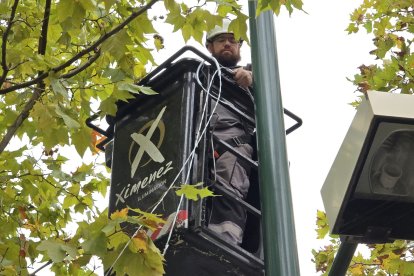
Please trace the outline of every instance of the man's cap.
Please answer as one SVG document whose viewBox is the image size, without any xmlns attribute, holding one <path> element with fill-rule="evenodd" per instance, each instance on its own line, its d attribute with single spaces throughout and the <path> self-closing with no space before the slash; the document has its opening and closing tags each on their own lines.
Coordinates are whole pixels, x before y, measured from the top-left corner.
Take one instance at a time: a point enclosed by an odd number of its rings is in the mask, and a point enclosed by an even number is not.
<svg viewBox="0 0 414 276">
<path fill-rule="evenodd" d="M 222 26 L 217 26 L 217 25 L 207 33 L 206 38 L 206 45 L 207 43 L 207 42 L 211 42 L 213 39 L 215 37 L 222 34 L 228 33 L 232 33 L 234 32 L 229 32 L 229 26 L 231 21 L 227 19 L 224 19 L 223 22 Z"/>
</svg>

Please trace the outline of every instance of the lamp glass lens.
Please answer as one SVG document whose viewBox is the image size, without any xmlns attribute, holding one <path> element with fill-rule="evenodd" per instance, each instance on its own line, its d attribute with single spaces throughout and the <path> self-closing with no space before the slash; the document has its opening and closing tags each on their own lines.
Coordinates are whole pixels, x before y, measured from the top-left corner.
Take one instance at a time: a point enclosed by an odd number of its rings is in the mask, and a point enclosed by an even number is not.
<svg viewBox="0 0 414 276">
<path fill-rule="evenodd" d="M 370 165 L 371 165 L 369 177 L 370 188 L 373 193 L 400 196 L 414 196 L 414 176 L 412 168 L 413 168 L 414 144 L 414 131 L 408 130 L 397 130 L 399 131 L 392 132 L 383 142 L 374 155 Z"/>
<path fill-rule="evenodd" d="M 414 126 L 387 122 L 380 123 L 370 146 L 355 192 L 355 196 L 360 197 L 376 198 L 393 197 L 393 200 L 414 201 Z"/>
</svg>

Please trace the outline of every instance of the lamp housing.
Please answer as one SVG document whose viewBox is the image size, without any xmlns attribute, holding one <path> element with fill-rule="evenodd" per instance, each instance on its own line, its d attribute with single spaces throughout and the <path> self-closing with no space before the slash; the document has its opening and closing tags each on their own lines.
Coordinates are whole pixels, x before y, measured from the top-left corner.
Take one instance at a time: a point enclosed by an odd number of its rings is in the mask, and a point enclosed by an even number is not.
<svg viewBox="0 0 414 276">
<path fill-rule="evenodd" d="M 387 242 L 397 239 L 414 240 L 414 96 L 405 94 L 398 94 L 370 91 L 360 105 L 330 170 L 321 191 L 323 201 L 331 233 L 363 243 L 374 243 Z"/>
</svg>

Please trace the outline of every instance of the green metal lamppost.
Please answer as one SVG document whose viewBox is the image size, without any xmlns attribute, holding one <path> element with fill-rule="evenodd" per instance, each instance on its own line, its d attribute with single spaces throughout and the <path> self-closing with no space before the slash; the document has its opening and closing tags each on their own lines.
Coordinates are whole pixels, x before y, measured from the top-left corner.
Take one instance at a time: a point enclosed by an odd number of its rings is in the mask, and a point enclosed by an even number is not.
<svg viewBox="0 0 414 276">
<path fill-rule="evenodd" d="M 249 1 L 250 31 L 254 80 L 256 111 L 256 118 L 258 138 L 260 188 L 262 207 L 264 254 L 265 254 L 265 270 L 267 276 L 295 276 L 300 275 L 295 232 L 292 202 L 286 149 L 285 132 L 280 86 L 276 42 L 273 17 L 273 12 L 265 12 L 256 17 L 256 1 Z"/>
</svg>

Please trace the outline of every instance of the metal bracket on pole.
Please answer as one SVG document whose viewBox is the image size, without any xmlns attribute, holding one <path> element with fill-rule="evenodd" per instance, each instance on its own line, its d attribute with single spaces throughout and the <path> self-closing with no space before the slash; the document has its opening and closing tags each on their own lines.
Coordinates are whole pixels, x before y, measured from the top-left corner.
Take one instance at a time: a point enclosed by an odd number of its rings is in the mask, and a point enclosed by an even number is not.
<svg viewBox="0 0 414 276">
<path fill-rule="evenodd" d="M 358 245 L 358 243 L 354 242 L 350 242 L 346 240 L 342 240 L 340 246 L 336 255 L 335 258 L 328 275 L 331 276 L 342 276 L 346 275 L 347 270 Z"/>
</svg>

